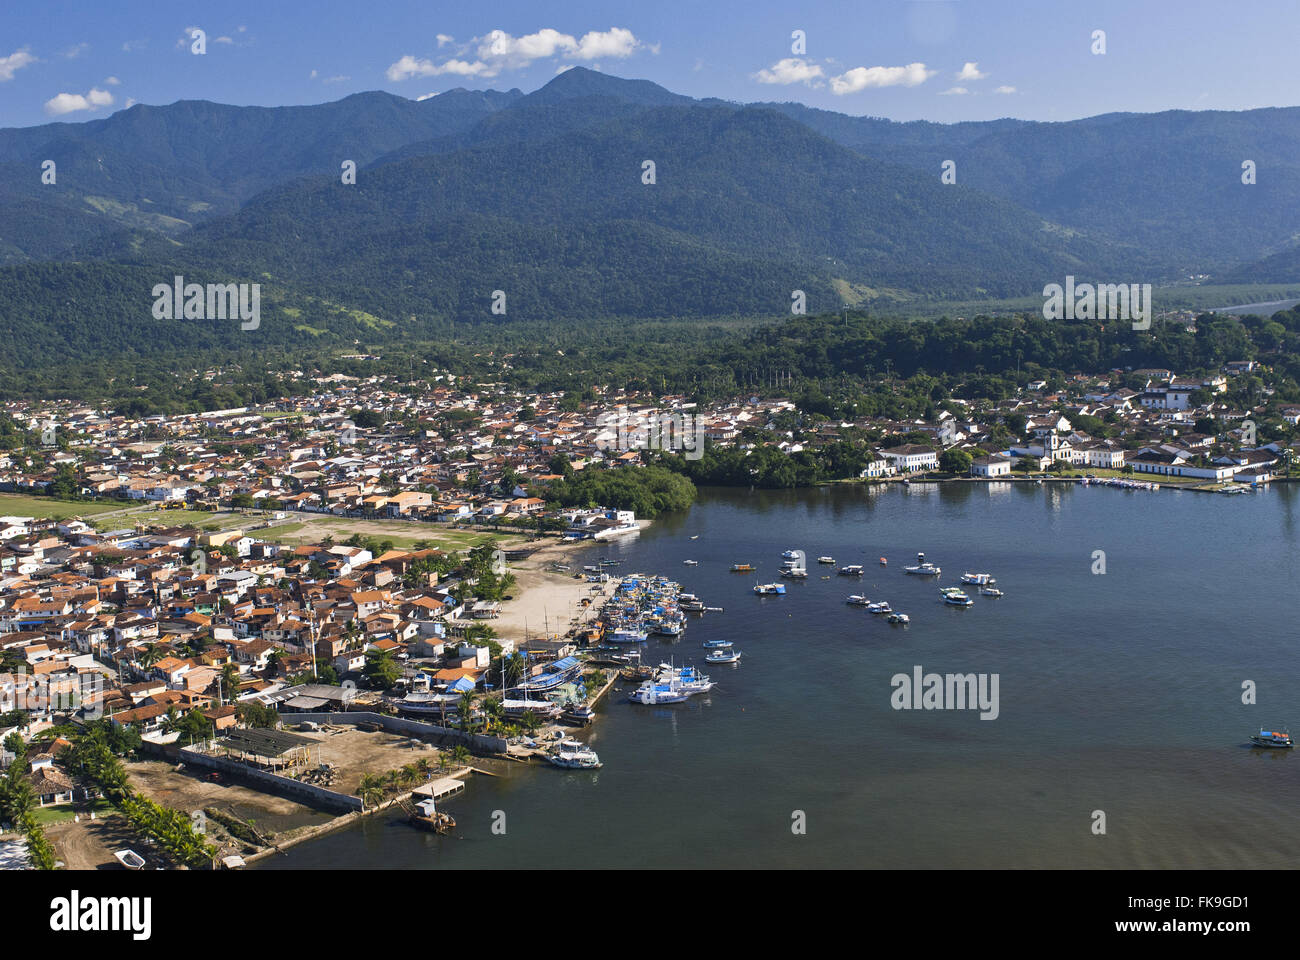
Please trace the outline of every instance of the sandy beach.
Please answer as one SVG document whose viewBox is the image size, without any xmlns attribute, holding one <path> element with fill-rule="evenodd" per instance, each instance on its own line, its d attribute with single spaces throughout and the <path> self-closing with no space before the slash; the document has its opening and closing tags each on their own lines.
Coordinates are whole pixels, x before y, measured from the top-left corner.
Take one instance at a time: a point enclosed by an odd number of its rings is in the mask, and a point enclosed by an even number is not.
<svg viewBox="0 0 1300 960">
<path fill-rule="evenodd" d="M 527 560 L 510 562 L 509 568 L 518 581 L 511 591 L 512 599 L 502 604 L 500 617 L 490 623 L 500 637 L 521 641 L 544 634 L 563 635 L 572 627 L 595 618 L 602 600 L 612 592 L 613 582 L 600 585 L 586 582 L 585 576 L 574 577 L 582 572 L 582 566 L 599 556 L 601 544 L 588 541 L 569 543 L 558 541 L 534 552 Z M 555 563 L 569 564 L 569 573 L 553 571 L 549 568 Z M 591 604 L 585 608 L 581 605 L 582 598 L 591 598 Z"/>
</svg>

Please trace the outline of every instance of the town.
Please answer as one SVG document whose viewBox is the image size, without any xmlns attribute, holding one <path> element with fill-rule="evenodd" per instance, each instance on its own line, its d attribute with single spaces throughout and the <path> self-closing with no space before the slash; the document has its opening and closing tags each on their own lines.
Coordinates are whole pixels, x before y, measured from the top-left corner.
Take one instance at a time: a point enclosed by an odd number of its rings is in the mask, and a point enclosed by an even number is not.
<svg viewBox="0 0 1300 960">
<path fill-rule="evenodd" d="M 703 407 L 683 397 L 604 391 L 593 403 L 481 384 L 459 391 L 452 377 L 424 394 L 383 378 L 334 377 L 315 394 L 250 408 L 138 419 L 74 403 L 7 403 L 9 447 L 0 460 L 0 701 L 0 825 L 13 831 L 7 858 L 94 867 L 140 836 L 160 836 L 156 857 L 167 866 L 237 865 L 323 826 L 289 816 L 279 841 L 212 805 L 215 790 L 243 790 L 250 801 L 324 807 L 345 818 L 424 796 L 431 802 L 464 788 L 464 778 L 501 762 L 540 759 L 565 723 L 590 724 L 595 702 L 631 660 L 607 652 L 599 610 L 616 582 L 603 561 L 575 573 L 565 553 L 575 545 L 636 534 L 656 511 L 628 501 L 574 502 L 575 478 L 650 470 L 683 454 L 655 443 L 692 423 L 711 451 L 813 457 L 833 443 L 858 451 L 839 482 L 1055 480 L 1170 484 L 1226 492 L 1289 476 L 1294 449 L 1283 440 L 1300 421 L 1300 406 L 1272 402 L 1257 364 L 1244 360 L 1206 378 L 1153 368 L 1030 383 L 1012 400 L 947 400 L 930 420 L 834 422 L 802 411 L 797 398 L 753 396 Z M 129 813 L 130 829 L 103 834 L 108 799 Z M 1230 406 L 1228 396 L 1255 395 L 1254 405 Z M 549 698 L 526 699 L 545 685 Z"/>
</svg>

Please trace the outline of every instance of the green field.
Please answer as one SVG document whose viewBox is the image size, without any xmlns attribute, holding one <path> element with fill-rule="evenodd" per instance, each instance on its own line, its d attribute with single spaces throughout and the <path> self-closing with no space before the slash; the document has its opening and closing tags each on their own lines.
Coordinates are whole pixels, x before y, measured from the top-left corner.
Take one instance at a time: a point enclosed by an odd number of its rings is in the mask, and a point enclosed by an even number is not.
<svg viewBox="0 0 1300 960">
<path fill-rule="evenodd" d="M 76 516 L 86 518 L 99 514 L 126 509 L 129 505 L 112 502 L 86 502 L 57 500 L 50 498 L 11 494 L 0 494 L 0 515 L 20 516 L 60 520 Z"/>
<path fill-rule="evenodd" d="M 101 798 L 94 800 L 91 804 L 80 803 L 75 806 L 71 804 L 63 804 L 37 808 L 33 810 L 33 817 L 40 826 L 45 827 L 55 824 L 72 820 L 78 814 L 85 818 L 92 809 L 98 819 L 115 812 L 115 808 L 112 803 Z"/>
</svg>

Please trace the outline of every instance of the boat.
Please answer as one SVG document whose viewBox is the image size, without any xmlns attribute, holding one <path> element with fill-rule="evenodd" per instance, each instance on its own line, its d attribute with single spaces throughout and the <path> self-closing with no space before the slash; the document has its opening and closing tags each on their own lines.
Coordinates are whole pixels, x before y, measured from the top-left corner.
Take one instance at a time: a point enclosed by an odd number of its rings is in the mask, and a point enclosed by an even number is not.
<svg viewBox="0 0 1300 960">
<path fill-rule="evenodd" d="M 660 683 L 648 681 L 628 696 L 629 702 L 651 705 L 665 704 L 682 702 L 688 699 L 691 694 L 670 683 Z"/>
<path fill-rule="evenodd" d="M 561 713 L 559 719 L 566 724 L 584 726 L 594 722 L 596 714 L 594 710 L 588 705 L 576 703 L 571 701 L 565 707 Z"/>
<path fill-rule="evenodd" d="M 833 565 L 835 562 L 833 557 L 827 556 L 819 556 L 817 559 L 818 564 L 822 564 Z"/>
<path fill-rule="evenodd" d="M 698 565 L 699 561 L 695 560 L 688 560 L 683 560 L 683 564 L 693 566 Z"/>
<path fill-rule="evenodd" d="M 597 754 L 585 745 L 578 741 L 566 738 L 560 741 L 556 749 L 547 755 L 547 761 L 556 766 L 569 769 L 599 769 L 602 765 Z"/>
<path fill-rule="evenodd" d="M 699 535 L 693 535 L 689 537 L 690 540 L 694 540 L 698 539 Z"/>
<path fill-rule="evenodd" d="M 676 637 L 680 636 L 684 629 L 684 625 L 679 620 L 669 619 L 659 619 L 652 622 L 651 633 L 657 636 Z"/>
<path fill-rule="evenodd" d="M 753 588 L 754 593 L 758 595 L 783 595 L 786 591 L 785 585 L 780 583 L 757 584 Z"/>
<path fill-rule="evenodd" d="M 1293 744 L 1289 731 L 1277 732 L 1261 728 L 1258 735 L 1252 735 L 1250 739 L 1257 746 L 1271 748 L 1292 748 Z"/>
<path fill-rule="evenodd" d="M 888 614 L 893 611 L 887 601 L 878 601 L 880 602 L 871 603 L 867 605 L 868 612 L 875 614 Z"/>
<path fill-rule="evenodd" d="M 982 587 L 980 591 L 981 595 L 993 597 L 1003 597 L 1004 593 L 1002 590 L 996 587 L 986 585 Z"/>
<path fill-rule="evenodd" d="M 704 604 L 696 595 L 684 594 L 678 597 L 678 603 L 679 609 L 685 612 L 703 612 L 705 608 Z"/>
<path fill-rule="evenodd" d="M 718 639 L 706 641 L 702 644 L 703 647 L 717 649 L 730 648 L 732 645 L 732 641 Z"/>
<path fill-rule="evenodd" d="M 959 580 L 963 583 L 982 586 L 992 584 L 996 582 L 994 578 L 989 574 L 985 573 L 974 573 L 964 572 Z"/>
<path fill-rule="evenodd" d="M 626 681 L 644 681 L 652 678 L 654 674 L 653 668 L 645 665 L 630 667 L 620 670 L 619 677 Z"/>
<path fill-rule="evenodd" d="M 898 624 L 905 625 L 911 622 L 907 614 L 896 612 L 890 614 L 887 621 L 892 624 Z"/>
<path fill-rule="evenodd" d="M 944 603 L 951 605 L 962 607 L 967 607 L 973 605 L 974 601 L 964 592 L 956 588 L 947 588 L 941 592 Z"/>
<path fill-rule="evenodd" d="M 784 560 L 780 565 L 779 569 L 784 570 L 800 568 L 800 561 L 796 559 L 791 559 L 789 560 Z"/>
<path fill-rule="evenodd" d="M 783 560 L 798 560 L 801 556 L 801 552 L 796 550 L 786 550 L 781 554 Z"/>
<path fill-rule="evenodd" d="M 752 564 L 745 563 L 733 563 L 730 569 L 733 572 L 751 572 L 755 569 Z"/>
<path fill-rule="evenodd" d="M 780 576 L 795 579 L 805 579 L 809 576 L 804 568 L 791 568 L 780 571 Z"/>
<path fill-rule="evenodd" d="M 741 651 L 724 649 L 720 649 L 713 651 L 706 655 L 705 660 L 711 663 L 735 663 L 739 661 L 741 657 Z"/>
<path fill-rule="evenodd" d="M 436 810 L 436 803 L 431 797 L 414 804 L 405 801 L 401 801 L 402 808 L 407 812 L 409 822 L 419 829 L 427 830 L 439 834 L 445 834 L 455 827 L 456 821 L 449 815 Z"/>
<path fill-rule="evenodd" d="M 125 849 L 114 853 L 115 859 L 125 868 L 131 870 L 142 870 L 146 865 L 147 861 L 133 850 Z"/>
<path fill-rule="evenodd" d="M 675 667 L 670 664 L 660 664 L 659 672 L 656 676 L 656 682 L 667 682 L 676 686 L 688 695 L 699 693 L 707 693 L 713 688 L 714 684 L 708 676 L 699 673 L 693 666 Z"/>
<path fill-rule="evenodd" d="M 924 552 L 918 552 L 917 557 L 917 565 L 904 567 L 905 573 L 912 575 L 929 576 L 939 576 L 942 569 L 931 562 L 926 561 Z"/>
<path fill-rule="evenodd" d="M 862 565 L 848 565 L 842 566 L 837 570 L 840 576 L 862 576 L 864 572 Z"/>
<path fill-rule="evenodd" d="M 845 600 L 849 605 L 860 606 L 869 606 L 869 601 L 867 597 L 860 595 L 851 595 Z"/>
<path fill-rule="evenodd" d="M 618 627 L 609 635 L 609 642 L 614 644 L 629 643 L 643 643 L 647 641 L 648 636 L 645 628 L 634 625 L 623 625 Z"/>
<path fill-rule="evenodd" d="M 887 566 L 887 559 L 884 557 L 879 557 L 879 564 L 882 566 Z"/>
</svg>

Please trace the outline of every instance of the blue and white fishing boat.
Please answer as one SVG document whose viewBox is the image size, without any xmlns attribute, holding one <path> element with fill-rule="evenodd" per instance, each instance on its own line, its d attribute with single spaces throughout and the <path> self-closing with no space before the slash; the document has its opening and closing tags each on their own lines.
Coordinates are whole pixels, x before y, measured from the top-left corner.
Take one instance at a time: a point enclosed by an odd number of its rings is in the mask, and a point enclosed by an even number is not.
<svg viewBox="0 0 1300 960">
<path fill-rule="evenodd" d="M 890 604 L 886 601 L 878 601 L 867 605 L 868 612 L 874 614 L 888 614 L 892 612 Z"/>
<path fill-rule="evenodd" d="M 963 591 L 956 587 L 941 589 L 942 600 L 946 604 L 961 607 L 969 607 L 975 602 Z"/>
<path fill-rule="evenodd" d="M 780 583 L 769 583 L 767 584 L 754 585 L 753 590 L 756 595 L 784 595 L 786 591 L 785 585 Z"/>
<path fill-rule="evenodd" d="M 855 606 L 870 606 L 870 601 L 866 596 L 858 595 L 851 595 L 846 598 L 846 603 Z"/>
<path fill-rule="evenodd" d="M 706 655 L 705 660 L 710 663 L 738 663 L 742 655 L 741 651 L 727 649 L 729 650 L 715 650 Z"/>
<path fill-rule="evenodd" d="M 629 702 L 638 703 L 645 705 L 656 705 L 683 702 L 692 695 L 671 683 L 647 682 L 640 686 L 628 696 Z"/>
<path fill-rule="evenodd" d="M 800 552 L 795 550 L 786 550 L 781 555 L 783 560 L 792 560 L 797 561 L 800 557 Z"/>
<path fill-rule="evenodd" d="M 723 649 L 732 647 L 732 641 L 718 639 L 706 641 L 701 645 L 706 648 L 717 649 Z"/>
</svg>

